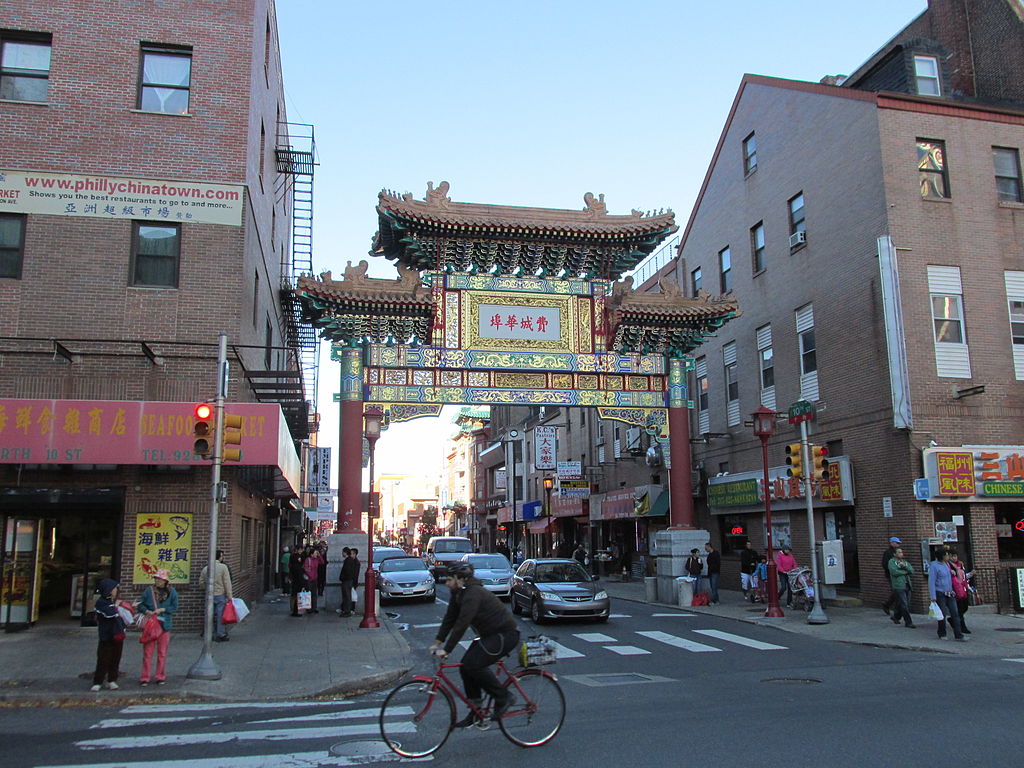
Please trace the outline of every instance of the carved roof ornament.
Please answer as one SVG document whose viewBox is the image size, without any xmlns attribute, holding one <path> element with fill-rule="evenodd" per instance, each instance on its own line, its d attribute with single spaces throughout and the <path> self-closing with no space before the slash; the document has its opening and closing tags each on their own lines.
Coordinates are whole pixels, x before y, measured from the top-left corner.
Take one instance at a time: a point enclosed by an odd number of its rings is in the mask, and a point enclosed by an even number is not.
<svg viewBox="0 0 1024 768">
<path fill-rule="evenodd" d="M 588 191 L 584 196 L 584 200 L 585 204 L 584 213 L 588 218 L 595 218 L 599 216 L 607 216 L 607 207 L 604 201 L 605 194 L 599 194 L 599 198 L 595 200 L 594 195 Z"/>
<path fill-rule="evenodd" d="M 410 301 L 415 303 L 431 301 L 429 289 L 423 285 L 418 272 L 413 269 L 398 267 L 398 279 L 375 278 L 367 276 L 368 262 L 362 259 L 356 266 L 348 262 L 341 280 L 334 280 L 330 271 L 321 273 L 318 281 L 308 276 L 299 277 L 298 290 L 309 294 L 338 299 L 349 299 L 359 301 Z"/>
</svg>

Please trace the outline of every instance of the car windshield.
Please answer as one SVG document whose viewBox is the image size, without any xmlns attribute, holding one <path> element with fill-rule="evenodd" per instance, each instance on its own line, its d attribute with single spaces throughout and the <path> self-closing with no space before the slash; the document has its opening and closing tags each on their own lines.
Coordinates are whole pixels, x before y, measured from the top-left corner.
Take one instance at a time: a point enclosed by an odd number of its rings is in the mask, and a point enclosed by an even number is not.
<svg viewBox="0 0 1024 768">
<path fill-rule="evenodd" d="M 472 551 L 472 545 L 470 541 L 466 540 L 443 540 L 435 542 L 434 547 L 435 553 L 468 553 Z"/>
<path fill-rule="evenodd" d="M 549 564 L 539 563 L 536 569 L 535 581 L 540 583 L 573 582 L 591 581 L 583 567 L 575 563 L 561 563 Z"/>
<path fill-rule="evenodd" d="M 402 557 L 388 559 L 382 562 L 380 568 L 381 572 L 408 571 L 421 571 L 426 569 L 420 558 Z"/>
<path fill-rule="evenodd" d="M 383 551 L 374 551 L 374 562 L 379 563 L 386 559 L 398 557 L 403 557 L 407 554 L 401 550 L 383 550 Z"/>
<path fill-rule="evenodd" d="M 505 557 L 501 555 L 486 555 L 488 556 L 474 557 L 470 558 L 469 562 L 477 569 L 507 570 L 511 570 L 511 566 Z"/>
</svg>

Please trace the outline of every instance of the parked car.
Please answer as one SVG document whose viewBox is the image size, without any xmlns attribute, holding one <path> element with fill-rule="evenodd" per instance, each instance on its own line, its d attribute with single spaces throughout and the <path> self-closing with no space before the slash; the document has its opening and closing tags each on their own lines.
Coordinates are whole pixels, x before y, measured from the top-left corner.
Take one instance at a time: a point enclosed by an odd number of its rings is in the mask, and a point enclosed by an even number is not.
<svg viewBox="0 0 1024 768">
<path fill-rule="evenodd" d="M 475 577 L 480 580 L 485 589 L 494 593 L 502 598 L 510 598 L 513 569 L 507 558 L 501 554 L 483 554 L 476 553 L 465 555 L 460 559 L 473 565 Z"/>
<path fill-rule="evenodd" d="M 381 561 L 378 568 L 377 586 L 382 600 L 398 598 L 421 598 L 431 602 L 435 601 L 436 597 L 434 578 L 420 558 L 410 556 L 388 557 Z"/>
<path fill-rule="evenodd" d="M 591 618 L 601 622 L 607 621 L 610 611 L 610 600 L 608 594 L 595 583 L 597 576 L 590 576 L 582 566 L 573 559 L 529 559 L 523 562 L 513 577 L 511 602 L 512 612 L 518 615 L 527 611 L 535 623 L 541 623 L 548 618 Z"/>
<path fill-rule="evenodd" d="M 443 536 L 434 536 L 429 539 L 424 555 L 424 560 L 434 575 L 435 579 L 439 581 L 445 578 L 449 567 L 462 558 L 463 555 L 474 552 L 472 542 L 467 537 Z"/>
</svg>

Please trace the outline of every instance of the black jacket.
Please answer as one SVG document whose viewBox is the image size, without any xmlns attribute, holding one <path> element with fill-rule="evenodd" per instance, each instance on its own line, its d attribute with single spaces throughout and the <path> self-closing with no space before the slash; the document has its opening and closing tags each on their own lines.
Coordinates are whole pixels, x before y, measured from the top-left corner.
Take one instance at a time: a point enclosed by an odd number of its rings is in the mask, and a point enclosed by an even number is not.
<svg viewBox="0 0 1024 768">
<path fill-rule="evenodd" d="M 348 557 L 344 559 L 341 567 L 340 578 L 341 581 L 350 581 L 358 586 L 359 573 L 360 569 L 360 561 L 354 557 Z"/>
<path fill-rule="evenodd" d="M 478 579 L 472 577 L 466 580 L 464 587 L 453 594 L 437 636 L 438 643 L 448 638 L 443 649 L 450 654 L 461 639 L 467 628 L 471 626 L 481 638 L 518 630 L 516 622 L 508 610 L 494 594 L 486 590 Z"/>
<path fill-rule="evenodd" d="M 289 574 L 293 585 L 302 586 L 306 585 L 307 580 L 304 569 L 304 563 L 305 557 L 293 553 L 289 561 Z"/>
<path fill-rule="evenodd" d="M 747 574 L 752 574 L 756 569 L 758 561 L 758 554 L 756 550 L 752 548 L 742 550 L 741 555 L 741 572 Z"/>
<path fill-rule="evenodd" d="M 721 565 L 721 556 L 718 550 L 712 550 L 711 552 L 707 553 L 706 558 L 708 575 L 720 573 Z"/>
</svg>

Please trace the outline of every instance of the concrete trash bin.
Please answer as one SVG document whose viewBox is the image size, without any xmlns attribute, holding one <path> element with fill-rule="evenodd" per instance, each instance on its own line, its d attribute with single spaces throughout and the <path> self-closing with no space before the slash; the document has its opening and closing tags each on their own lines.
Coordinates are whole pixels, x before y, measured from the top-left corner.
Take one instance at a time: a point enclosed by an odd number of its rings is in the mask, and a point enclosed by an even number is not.
<svg viewBox="0 0 1024 768">
<path fill-rule="evenodd" d="M 678 586 L 678 606 L 682 608 L 688 608 L 692 606 L 694 584 L 694 580 L 686 577 L 680 577 L 675 580 Z"/>
<path fill-rule="evenodd" d="M 657 577 L 644 577 L 645 595 L 646 601 L 650 603 L 657 601 Z"/>
</svg>

